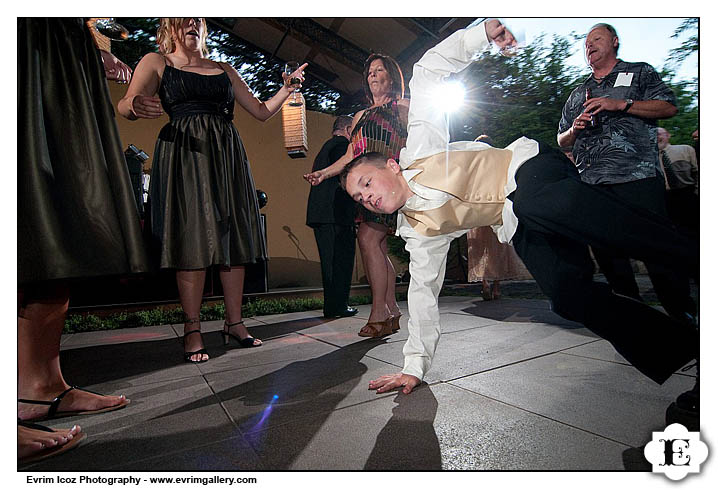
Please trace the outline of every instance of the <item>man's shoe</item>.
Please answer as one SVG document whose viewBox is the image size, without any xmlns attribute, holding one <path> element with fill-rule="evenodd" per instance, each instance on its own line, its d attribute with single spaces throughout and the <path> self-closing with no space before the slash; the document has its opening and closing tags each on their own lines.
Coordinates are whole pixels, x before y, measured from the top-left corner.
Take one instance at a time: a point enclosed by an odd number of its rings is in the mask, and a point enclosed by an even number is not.
<svg viewBox="0 0 718 490">
<path fill-rule="evenodd" d="M 355 315 L 358 313 L 358 309 L 352 307 L 348 307 L 337 316 L 342 317 L 350 317 Z"/>
<path fill-rule="evenodd" d="M 688 431 L 697 432 L 700 430 L 699 424 L 700 412 L 700 391 L 699 376 L 697 376 L 695 386 L 690 390 L 683 393 L 677 397 L 676 401 L 671 404 L 666 411 L 666 426 L 675 423 L 679 423 L 685 427 Z M 692 364 L 683 370 L 686 370 L 694 366 Z"/>
<path fill-rule="evenodd" d="M 333 313 L 329 313 L 325 312 L 324 315 L 325 318 L 348 317 L 354 316 L 358 313 L 358 309 L 351 307 L 347 307 L 346 309 L 339 312 Z"/>
</svg>

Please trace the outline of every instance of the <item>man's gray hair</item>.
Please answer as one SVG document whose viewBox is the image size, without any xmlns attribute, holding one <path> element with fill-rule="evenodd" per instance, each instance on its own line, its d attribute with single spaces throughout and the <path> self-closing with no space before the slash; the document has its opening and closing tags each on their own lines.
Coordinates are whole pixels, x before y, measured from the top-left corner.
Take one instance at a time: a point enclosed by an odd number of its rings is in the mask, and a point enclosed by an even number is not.
<svg viewBox="0 0 718 490">
<path fill-rule="evenodd" d="M 589 29 L 588 33 L 589 33 L 595 29 L 601 27 L 605 28 L 610 32 L 612 36 L 618 38 L 617 32 L 615 28 L 611 25 L 606 23 L 597 23 Z M 619 43 L 614 50 L 614 51 L 617 55 L 620 45 L 620 41 L 619 39 Z"/>
</svg>

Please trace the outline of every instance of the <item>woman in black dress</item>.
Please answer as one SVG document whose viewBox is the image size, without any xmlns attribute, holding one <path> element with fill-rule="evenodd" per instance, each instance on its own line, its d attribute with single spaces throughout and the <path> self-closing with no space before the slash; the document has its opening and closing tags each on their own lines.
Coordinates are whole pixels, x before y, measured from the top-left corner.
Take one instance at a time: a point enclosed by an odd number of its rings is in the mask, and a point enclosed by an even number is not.
<svg viewBox="0 0 718 490">
<path fill-rule="evenodd" d="M 53 18 L 18 18 L 18 213 L 17 217 L 18 249 L 18 458 L 20 463 L 34 461 L 60 453 L 76 445 L 84 436 L 78 425 L 71 429 L 50 431 L 29 421 L 109 411 L 126 406 L 130 402 L 123 396 L 104 396 L 69 386 L 63 376 L 59 362 L 60 341 L 69 299 L 69 281 L 83 278 L 144 272 L 148 270 L 137 210 L 105 77 L 126 83 L 132 71 L 109 52 L 99 52 L 83 19 Z"/>
<path fill-rule="evenodd" d="M 266 101 L 258 100 L 234 68 L 225 63 L 219 63 L 206 58 L 206 24 L 203 18 L 162 18 L 157 37 L 160 53 L 148 53 L 139 63 L 126 95 L 118 104 L 119 113 L 129 119 L 160 117 L 166 111 L 171 120 L 160 132 L 154 152 L 150 185 L 152 234 L 161 244 L 160 268 L 175 269 L 181 305 L 185 314 L 184 341 L 185 361 L 196 363 L 209 360 L 201 339 L 199 316 L 206 270 L 211 265 L 219 266 L 227 314 L 223 333 L 225 344 L 233 339 L 243 347 L 261 346 L 261 340 L 252 338 L 243 323 L 241 310 L 245 265 L 267 258 L 255 188 L 246 153 L 238 133 L 232 122 L 235 101 L 254 117 L 263 122 L 275 114 L 294 89 L 287 84 L 288 76 L 284 74 L 285 83 L 273 97 Z M 302 78 L 303 65 L 291 76 Z"/>
</svg>

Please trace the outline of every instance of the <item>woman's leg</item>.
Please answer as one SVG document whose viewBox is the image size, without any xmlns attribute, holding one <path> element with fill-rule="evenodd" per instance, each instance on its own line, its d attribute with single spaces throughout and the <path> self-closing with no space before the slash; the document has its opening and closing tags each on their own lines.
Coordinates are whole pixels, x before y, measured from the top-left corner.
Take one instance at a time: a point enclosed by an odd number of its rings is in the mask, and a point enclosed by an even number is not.
<svg viewBox="0 0 718 490">
<path fill-rule="evenodd" d="M 245 270 L 245 266 L 235 266 L 233 267 L 220 269 L 220 278 L 223 287 L 226 312 L 226 323 L 232 327 L 225 327 L 231 334 L 242 339 L 249 337 L 249 333 L 245 325 L 240 323 L 242 319 L 242 305 Z M 262 341 L 256 338 L 253 345 L 261 345 Z"/>
<path fill-rule="evenodd" d="M 69 290 L 66 284 L 47 284 L 24 288 L 18 295 L 18 326 L 17 330 L 18 344 L 18 398 L 31 400 L 50 401 L 70 387 L 63 378 L 60 365 L 60 341 L 69 302 Z M 125 396 L 109 396 L 99 395 L 80 390 L 72 390 L 63 398 L 59 411 L 91 411 L 122 404 L 125 400 Z M 45 405 L 38 405 L 18 402 L 18 417 L 23 420 L 37 419 L 46 415 L 49 407 Z"/>
<path fill-rule="evenodd" d="M 491 293 L 492 299 L 497 300 L 495 299 L 500 299 L 501 294 L 500 291 L 500 280 L 496 280 L 492 282 Z"/>
<path fill-rule="evenodd" d="M 176 270 L 176 277 L 180 301 L 185 316 L 184 335 L 193 330 L 201 329 L 200 318 L 200 311 L 205 280 L 206 270 L 201 268 L 200 270 Z M 184 348 L 185 352 L 194 352 L 204 348 L 201 335 L 193 334 L 184 338 Z M 194 354 L 190 359 L 194 362 L 205 361 L 209 359 L 208 354 Z"/>
<path fill-rule="evenodd" d="M 387 286 L 386 290 L 385 303 L 387 306 L 391 315 L 396 316 L 401 315 L 396 299 L 396 271 L 388 255 L 388 234 L 385 234 L 381 242 L 381 247 L 382 253 L 385 259 L 387 272 Z"/>
<path fill-rule="evenodd" d="M 490 282 L 484 277 L 481 282 L 482 282 L 482 297 L 485 301 L 489 301 L 493 299 L 492 297 L 491 290 Z"/>
<path fill-rule="evenodd" d="M 387 290 L 387 271 L 386 256 L 381 247 L 381 242 L 386 236 L 387 228 L 380 224 L 369 222 L 362 222 L 359 227 L 358 238 L 360 249 L 372 295 L 372 305 L 369 322 L 378 322 L 386 320 L 391 314 L 386 302 Z"/>
</svg>

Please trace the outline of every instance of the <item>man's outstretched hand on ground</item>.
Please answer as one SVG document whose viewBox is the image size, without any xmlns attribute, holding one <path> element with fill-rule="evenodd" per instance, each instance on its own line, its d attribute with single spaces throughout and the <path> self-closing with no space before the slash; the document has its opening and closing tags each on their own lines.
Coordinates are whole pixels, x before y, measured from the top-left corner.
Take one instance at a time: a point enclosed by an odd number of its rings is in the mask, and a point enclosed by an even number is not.
<svg viewBox="0 0 718 490">
<path fill-rule="evenodd" d="M 382 376 L 375 380 L 370 381 L 369 385 L 369 389 L 378 391 L 376 393 L 383 393 L 397 388 L 404 387 L 401 391 L 405 394 L 409 394 L 412 390 L 415 387 L 421 383 L 420 379 L 414 376 L 401 373 Z"/>
</svg>

